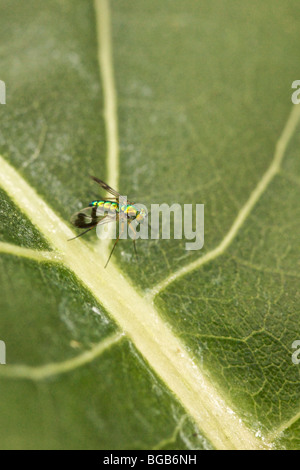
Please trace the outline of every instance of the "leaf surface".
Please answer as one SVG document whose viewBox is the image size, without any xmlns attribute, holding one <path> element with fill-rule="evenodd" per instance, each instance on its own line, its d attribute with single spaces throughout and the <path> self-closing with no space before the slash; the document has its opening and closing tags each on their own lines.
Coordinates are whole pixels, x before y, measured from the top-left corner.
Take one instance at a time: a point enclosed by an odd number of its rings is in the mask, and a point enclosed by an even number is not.
<svg viewBox="0 0 300 470">
<path fill-rule="evenodd" d="M 291 84 L 300 71 L 297 64 L 298 2 L 254 2 L 170 0 L 145 2 L 112 0 L 47 2 L 0 1 L 1 77 L 7 84 L 7 104 L 0 107 L 1 124 L 0 137 L 0 237 L 0 338 L 6 342 L 8 364 L 0 368 L 1 398 L 1 448 L 195 449 L 226 448 L 299 448 L 299 366 L 292 363 L 292 342 L 300 338 L 298 316 L 299 294 L 299 131 L 300 109 L 290 104 Z M 99 189 L 87 175 L 99 176 L 134 201 L 145 203 L 205 203 L 205 245 L 201 251 L 185 251 L 185 240 L 138 241 L 139 261 L 135 260 L 130 240 L 121 242 L 107 270 L 103 269 L 110 248 L 94 234 L 70 243 L 70 215 L 99 197 Z"/>
</svg>

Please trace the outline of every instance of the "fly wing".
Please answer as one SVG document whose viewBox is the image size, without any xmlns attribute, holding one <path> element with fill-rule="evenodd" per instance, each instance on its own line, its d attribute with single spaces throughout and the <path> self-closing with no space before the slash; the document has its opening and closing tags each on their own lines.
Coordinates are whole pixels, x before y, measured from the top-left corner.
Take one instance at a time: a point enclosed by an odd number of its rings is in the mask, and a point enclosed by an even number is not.
<svg viewBox="0 0 300 470">
<path fill-rule="evenodd" d="M 96 177 L 90 175 L 91 180 L 92 179 L 101 186 L 104 190 L 108 192 L 114 196 L 115 197 L 110 199 L 115 199 L 120 202 L 119 200 L 121 196 L 118 192 L 108 185 L 108 184 L 101 180 Z M 127 200 L 128 204 L 133 204 L 132 202 L 128 201 Z"/>
<path fill-rule="evenodd" d="M 120 194 L 103 181 L 94 176 L 90 176 L 93 180 L 99 184 L 102 188 L 114 196 L 118 199 L 120 196 Z"/>
<path fill-rule="evenodd" d="M 71 217 L 71 222 L 75 227 L 80 228 L 87 228 L 92 227 L 99 223 L 104 216 L 98 215 L 97 214 L 97 206 L 93 207 L 87 207 L 76 213 Z"/>
<path fill-rule="evenodd" d="M 83 236 L 85 234 L 98 225 L 100 225 L 116 221 L 116 215 L 108 215 L 100 217 L 93 217 L 94 214 L 90 212 L 97 210 L 94 208 L 91 209 L 89 206 L 88 208 L 82 210 L 82 211 L 75 214 L 73 216 L 71 219 L 73 225 L 79 228 L 83 228 L 87 229 L 75 237 L 68 240 L 69 241 L 76 239 Z"/>
</svg>

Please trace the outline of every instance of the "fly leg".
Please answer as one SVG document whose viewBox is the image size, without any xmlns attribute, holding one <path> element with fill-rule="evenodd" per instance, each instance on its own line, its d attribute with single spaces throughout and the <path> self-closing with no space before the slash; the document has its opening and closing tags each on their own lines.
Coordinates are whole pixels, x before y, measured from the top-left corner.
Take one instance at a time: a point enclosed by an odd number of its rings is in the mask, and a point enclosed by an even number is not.
<svg viewBox="0 0 300 470">
<path fill-rule="evenodd" d="M 105 268 L 106 268 L 109 262 L 115 248 L 118 242 L 124 231 L 124 223 L 122 220 L 121 225 L 121 233 L 120 231 L 119 235 L 114 244 L 108 259 L 104 267 Z"/>
<path fill-rule="evenodd" d="M 132 225 L 130 224 L 132 223 L 128 223 L 129 229 L 133 232 L 133 236 L 134 238 L 132 239 L 133 241 L 134 250 L 136 258 L 138 259 L 138 256 L 136 248 L 136 231 Z"/>
<path fill-rule="evenodd" d="M 84 235 L 95 227 L 96 227 L 97 224 L 96 224 L 91 227 L 87 229 L 87 230 L 72 238 L 67 240 L 67 241 L 71 241 L 76 239 Z"/>
</svg>

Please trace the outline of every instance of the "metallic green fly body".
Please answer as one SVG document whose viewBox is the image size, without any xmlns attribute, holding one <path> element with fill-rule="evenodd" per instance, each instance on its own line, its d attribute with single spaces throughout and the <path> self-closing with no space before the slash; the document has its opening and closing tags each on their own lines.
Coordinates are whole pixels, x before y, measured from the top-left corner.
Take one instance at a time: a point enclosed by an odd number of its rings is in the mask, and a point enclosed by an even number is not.
<svg viewBox="0 0 300 470">
<path fill-rule="evenodd" d="M 88 207 L 74 214 L 71 219 L 71 223 L 78 228 L 86 229 L 86 230 L 73 239 L 83 236 L 83 235 L 99 225 L 102 225 L 119 220 L 121 221 L 121 231 L 113 246 L 105 267 L 107 266 L 115 247 L 124 231 L 125 223 L 126 221 L 133 234 L 133 241 L 135 253 L 136 253 L 135 237 L 136 232 L 131 222 L 135 220 L 138 224 L 142 223 L 147 215 L 144 209 L 138 209 L 133 203 L 123 204 L 120 201 L 121 195 L 107 184 L 103 181 L 95 177 L 91 176 L 92 179 L 99 184 L 102 188 L 114 196 L 107 200 L 104 198 L 97 200 L 91 202 Z"/>
</svg>

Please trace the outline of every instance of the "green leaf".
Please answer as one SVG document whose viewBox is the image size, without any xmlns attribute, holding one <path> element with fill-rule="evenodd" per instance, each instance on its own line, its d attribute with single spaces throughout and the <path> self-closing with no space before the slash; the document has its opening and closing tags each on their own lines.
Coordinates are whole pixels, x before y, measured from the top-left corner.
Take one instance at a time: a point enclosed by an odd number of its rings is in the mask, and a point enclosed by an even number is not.
<svg viewBox="0 0 300 470">
<path fill-rule="evenodd" d="M 0 243 L 9 243 L 19 245 L 27 248 L 46 249 L 52 249 L 36 228 L 32 225 L 28 219 L 11 200 L 4 191 L 0 190 L 0 215 L 1 219 L 0 236 Z"/>
<path fill-rule="evenodd" d="M 292 343 L 300 337 L 298 317 L 300 163 L 298 159 L 300 108 L 291 104 L 291 83 L 300 76 L 297 62 L 298 2 L 254 2 L 170 0 L 145 2 L 113 0 L 78 1 L 36 1 L 0 1 L 1 78 L 7 85 L 7 105 L 0 105 L 0 218 L 0 339 L 6 342 L 7 364 L 0 366 L 1 401 L 0 448 L 167 449 L 218 449 L 299 448 L 299 366 L 292 362 Z M 105 271 L 110 246 L 93 235 L 67 242 L 74 235 L 69 220 L 71 215 L 99 196 L 99 189 L 87 176 L 94 174 L 139 203 L 205 203 L 205 245 L 201 251 L 185 251 L 185 240 L 138 240 L 139 260 L 135 259 L 130 241 L 121 241 Z"/>
</svg>

